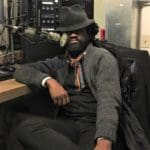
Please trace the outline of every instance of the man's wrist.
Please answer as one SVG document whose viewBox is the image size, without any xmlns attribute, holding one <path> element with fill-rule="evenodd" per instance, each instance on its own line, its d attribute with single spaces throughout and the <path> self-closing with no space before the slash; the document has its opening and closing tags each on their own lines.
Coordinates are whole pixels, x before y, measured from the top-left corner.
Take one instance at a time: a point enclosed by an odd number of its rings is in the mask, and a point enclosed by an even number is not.
<svg viewBox="0 0 150 150">
<path fill-rule="evenodd" d="M 99 137 L 98 139 L 97 137 L 97 142 L 106 138 Z"/>
<path fill-rule="evenodd" d="M 41 86 L 42 84 L 42 87 L 46 88 L 47 87 L 46 83 L 48 79 L 52 79 L 52 77 L 48 76 L 50 77 L 45 77 L 42 81 Z"/>
<path fill-rule="evenodd" d="M 96 149 L 100 149 L 111 150 L 112 146 L 112 141 L 109 140 L 105 138 L 100 139 L 102 140 L 97 141 L 96 148 Z"/>
</svg>

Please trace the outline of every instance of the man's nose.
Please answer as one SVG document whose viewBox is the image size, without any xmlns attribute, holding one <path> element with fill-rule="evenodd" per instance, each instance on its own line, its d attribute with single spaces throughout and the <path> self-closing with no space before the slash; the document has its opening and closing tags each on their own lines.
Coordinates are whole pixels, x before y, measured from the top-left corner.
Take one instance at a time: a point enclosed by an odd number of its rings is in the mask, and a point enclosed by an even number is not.
<svg viewBox="0 0 150 150">
<path fill-rule="evenodd" d="M 78 35 L 78 34 L 74 32 L 71 32 L 67 35 L 71 38 L 79 36 Z"/>
</svg>

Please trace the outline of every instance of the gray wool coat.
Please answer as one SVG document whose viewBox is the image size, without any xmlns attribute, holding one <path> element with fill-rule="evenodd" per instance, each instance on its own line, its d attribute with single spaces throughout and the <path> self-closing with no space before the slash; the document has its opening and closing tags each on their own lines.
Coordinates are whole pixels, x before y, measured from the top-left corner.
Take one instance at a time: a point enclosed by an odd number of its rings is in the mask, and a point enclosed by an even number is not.
<svg viewBox="0 0 150 150">
<path fill-rule="evenodd" d="M 118 119 L 119 117 L 118 112 L 121 106 L 121 92 L 120 88 L 119 69 L 117 61 L 115 57 L 111 53 L 104 49 L 95 47 L 90 43 L 86 50 L 86 54 L 84 58 L 83 66 L 83 70 L 89 87 L 97 102 L 96 123 L 96 130 L 95 139 L 102 137 L 107 138 L 114 142 L 116 139 L 118 124 Z M 63 85 L 64 80 L 68 72 L 68 64 L 66 60 L 65 56 L 57 56 L 51 59 L 46 59 L 45 61 L 41 61 L 34 63 L 25 65 L 21 68 L 15 71 L 14 76 L 16 80 L 29 85 L 33 85 L 41 88 L 42 80 L 46 77 L 51 76 L 57 80 L 57 81 Z"/>
</svg>

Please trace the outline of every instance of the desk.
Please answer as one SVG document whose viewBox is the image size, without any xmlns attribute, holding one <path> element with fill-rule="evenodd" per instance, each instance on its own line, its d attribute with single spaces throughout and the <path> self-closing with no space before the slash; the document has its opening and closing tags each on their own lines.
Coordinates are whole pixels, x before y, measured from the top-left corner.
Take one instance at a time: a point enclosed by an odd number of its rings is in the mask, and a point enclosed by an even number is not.
<svg viewBox="0 0 150 150">
<path fill-rule="evenodd" d="M 18 97 L 25 95 L 31 92 L 30 88 L 26 85 L 18 82 L 14 79 L 10 79 L 8 80 L 0 81 L 0 103 L 6 102 Z"/>
</svg>

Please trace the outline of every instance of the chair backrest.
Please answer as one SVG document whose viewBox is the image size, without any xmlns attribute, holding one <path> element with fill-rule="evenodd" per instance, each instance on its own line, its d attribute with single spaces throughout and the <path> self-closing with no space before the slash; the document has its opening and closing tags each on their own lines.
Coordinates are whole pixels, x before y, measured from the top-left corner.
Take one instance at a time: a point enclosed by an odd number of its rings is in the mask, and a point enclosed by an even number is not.
<svg viewBox="0 0 150 150">
<path fill-rule="evenodd" d="M 94 43 L 95 46 L 106 48 L 109 51 L 116 57 L 119 63 L 120 69 L 120 79 L 122 94 L 123 101 L 125 101 L 128 105 L 131 108 L 144 131 L 145 134 L 149 141 L 150 143 L 150 127 L 149 129 L 150 121 L 150 78 L 149 80 L 150 74 L 150 56 L 149 56 L 147 51 L 142 51 L 125 47 L 118 46 L 108 42 L 102 42 L 98 40 L 95 40 Z"/>
</svg>

